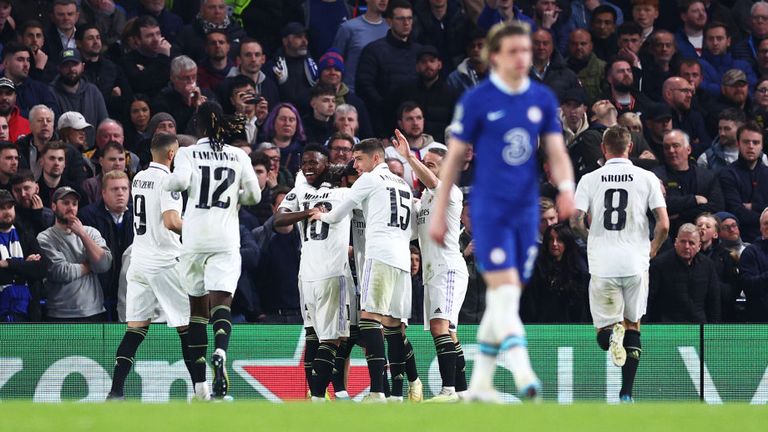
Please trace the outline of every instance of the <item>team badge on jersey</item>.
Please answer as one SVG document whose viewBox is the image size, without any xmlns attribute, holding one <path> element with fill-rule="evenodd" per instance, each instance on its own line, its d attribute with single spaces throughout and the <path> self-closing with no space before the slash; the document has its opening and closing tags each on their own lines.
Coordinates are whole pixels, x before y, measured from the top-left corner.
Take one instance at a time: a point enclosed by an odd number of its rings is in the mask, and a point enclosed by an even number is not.
<svg viewBox="0 0 768 432">
<path fill-rule="evenodd" d="M 515 166 L 521 165 L 528 161 L 533 153 L 533 149 L 530 142 L 530 137 L 527 131 L 523 128 L 514 128 L 504 134 L 503 141 L 507 144 L 502 151 L 502 156 L 504 160 L 508 165 Z"/>
<path fill-rule="evenodd" d="M 539 107 L 535 106 L 531 106 L 528 110 L 527 112 L 527 116 L 530 121 L 535 124 L 540 123 L 543 117 L 543 115 L 542 111 Z"/>
<path fill-rule="evenodd" d="M 177 191 L 173 191 L 172 193 L 171 191 L 171 197 L 173 200 L 177 200 L 181 199 L 181 193 Z"/>
<path fill-rule="evenodd" d="M 292 201 L 292 200 L 296 199 L 296 194 L 294 193 L 289 193 L 284 199 L 288 201 Z"/>
</svg>

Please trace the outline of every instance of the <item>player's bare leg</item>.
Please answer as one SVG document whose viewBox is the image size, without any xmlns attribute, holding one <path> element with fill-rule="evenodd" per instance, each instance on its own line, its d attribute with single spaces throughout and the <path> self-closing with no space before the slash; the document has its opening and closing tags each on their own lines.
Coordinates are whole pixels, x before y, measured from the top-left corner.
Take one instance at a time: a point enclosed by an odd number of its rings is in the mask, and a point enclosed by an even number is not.
<svg viewBox="0 0 768 432">
<path fill-rule="evenodd" d="M 442 381 L 442 388 L 440 393 L 428 402 L 442 403 L 459 402 L 459 397 L 456 392 L 456 369 L 457 355 L 454 340 L 450 331 L 450 325 L 449 321 L 445 319 L 435 318 L 430 321 L 430 331 L 435 345 L 440 373 Z"/>
<path fill-rule="evenodd" d="M 124 335 L 116 351 L 112 385 L 106 400 L 124 400 L 124 383 L 134 363 L 134 358 L 139 346 L 147 335 L 150 324 L 149 320 L 145 321 L 129 321 Z"/>
<path fill-rule="evenodd" d="M 370 381 L 370 393 L 365 399 L 374 402 L 385 402 L 383 377 L 386 363 L 384 343 L 384 338 L 382 330 L 382 321 L 384 317 L 382 315 L 365 311 L 361 311 L 359 342 L 366 350 L 366 360 L 368 365 Z"/>
<path fill-rule="evenodd" d="M 518 392 L 523 398 L 536 398 L 540 396 L 541 384 L 531 366 L 528 354 L 524 328 L 519 315 L 519 301 L 522 290 L 519 275 L 515 268 L 506 270 L 492 271 L 484 273 L 484 278 L 488 286 L 486 297 L 486 309 L 479 326 L 477 336 L 480 347 L 480 352 L 475 361 L 470 386 L 470 392 L 473 398 L 485 399 L 494 394 L 493 387 L 493 378 L 496 367 L 496 358 L 500 352 L 508 350 L 512 359 L 511 366 Z"/>
<path fill-rule="evenodd" d="M 196 398 L 200 400 L 208 400 L 211 398 L 210 391 L 206 378 L 206 354 L 208 346 L 207 327 L 210 309 L 209 304 L 209 297 L 207 293 L 206 295 L 199 297 L 190 296 L 189 354 L 192 361 L 191 370 L 192 380 Z"/>
<path fill-rule="evenodd" d="M 210 298 L 211 314 L 211 320 L 214 333 L 215 350 L 212 355 L 211 362 L 214 374 L 213 387 L 212 385 L 213 397 L 218 398 L 223 398 L 227 396 L 229 385 L 229 381 L 226 364 L 226 353 L 232 328 L 231 319 L 231 305 L 233 296 L 229 292 L 223 291 L 209 291 Z"/>
</svg>

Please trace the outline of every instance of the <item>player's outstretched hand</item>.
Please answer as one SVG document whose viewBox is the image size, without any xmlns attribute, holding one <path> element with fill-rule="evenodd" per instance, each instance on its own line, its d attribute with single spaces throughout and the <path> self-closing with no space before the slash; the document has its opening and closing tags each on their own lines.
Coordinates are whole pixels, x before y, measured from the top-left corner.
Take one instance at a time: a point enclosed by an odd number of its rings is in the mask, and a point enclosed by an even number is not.
<svg viewBox="0 0 768 432">
<path fill-rule="evenodd" d="M 559 192 L 557 196 L 556 203 L 559 219 L 561 221 L 567 221 L 575 213 L 574 192 L 570 190 L 565 190 Z"/>
<path fill-rule="evenodd" d="M 410 154 L 410 147 L 408 142 L 406 138 L 399 129 L 395 129 L 395 139 L 392 140 L 393 145 L 400 155 L 407 159 Z"/>
<path fill-rule="evenodd" d="M 433 217 L 429 229 L 429 234 L 433 241 L 435 241 L 438 245 L 443 246 L 445 245 L 445 238 L 447 231 L 447 225 L 444 217 Z"/>
</svg>

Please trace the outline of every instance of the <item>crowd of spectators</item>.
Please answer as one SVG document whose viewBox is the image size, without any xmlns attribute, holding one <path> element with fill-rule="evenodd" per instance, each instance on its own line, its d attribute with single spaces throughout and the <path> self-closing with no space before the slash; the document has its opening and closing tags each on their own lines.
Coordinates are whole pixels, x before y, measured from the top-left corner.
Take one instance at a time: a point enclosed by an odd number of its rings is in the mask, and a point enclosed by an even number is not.
<svg viewBox="0 0 768 432">
<path fill-rule="evenodd" d="M 263 190 L 261 203 L 240 208 L 243 268 L 232 311 L 238 321 L 296 323 L 301 321 L 297 279 L 301 242 L 297 228 L 273 226 L 273 213 L 294 183 L 304 145 L 315 143 L 328 146 L 334 166 L 350 163 L 354 143 L 374 136 L 388 141 L 398 127 L 417 155 L 444 143 L 456 100 L 490 73 L 481 56 L 486 33 L 494 24 L 514 19 L 531 24 L 533 60 L 529 78 L 547 84 L 560 100 L 563 131 L 577 178 L 602 166 L 602 131 L 618 124 L 632 131 L 632 162 L 657 174 L 664 191 L 673 229 L 666 248 L 651 262 L 648 322 L 768 321 L 768 163 L 763 142 L 768 132 L 768 1 L 740 0 L 348 0 L 176 0 L 0 0 L 0 280 L 0 321 L 119 321 L 124 309 L 124 275 L 134 231 L 131 178 L 150 163 L 149 142 L 159 132 L 177 133 L 183 146 L 196 141 L 191 116 L 205 100 L 215 100 L 244 126 L 229 141 L 249 153 Z M 590 322 L 585 244 L 557 215 L 547 161 L 542 159 L 540 252 L 520 309 L 526 322 Z M 471 224 L 466 211 L 470 204 L 474 154 L 469 147 L 458 185 L 466 197 L 460 244 L 470 272 L 469 285 L 460 320 L 478 323 L 484 309 L 485 287 L 474 261 Z M 406 160 L 388 147 L 388 166 L 412 185 L 417 196 L 421 188 Z M 415 300 L 421 299 L 419 250 L 411 249 Z M 418 322 L 420 302 L 414 300 L 414 316 Z"/>
</svg>

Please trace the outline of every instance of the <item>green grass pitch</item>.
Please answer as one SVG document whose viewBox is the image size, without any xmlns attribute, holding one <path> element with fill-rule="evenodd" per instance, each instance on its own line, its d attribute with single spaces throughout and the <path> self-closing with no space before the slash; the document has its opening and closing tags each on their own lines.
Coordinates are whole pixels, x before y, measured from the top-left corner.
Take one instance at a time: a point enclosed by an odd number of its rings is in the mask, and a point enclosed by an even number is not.
<svg viewBox="0 0 768 432">
<path fill-rule="evenodd" d="M 696 404 L 637 404 L 630 406 L 611 406 L 603 404 L 580 404 L 561 406 L 552 404 L 530 405 L 487 405 L 467 404 L 445 405 L 363 405 L 351 403 L 314 405 L 309 403 L 270 404 L 265 402 L 140 404 L 135 402 L 94 404 L 40 404 L 12 402 L 0 404 L 0 431 L 81 432 L 143 432 L 204 431 L 208 432 L 287 431 L 347 431 L 351 430 L 384 432 L 429 431 L 483 432 L 487 431 L 616 432 L 634 431 L 649 432 L 663 431 L 686 432 L 716 431 L 723 432 L 768 431 L 768 411 L 765 407 L 734 404 L 711 406 Z"/>
</svg>

